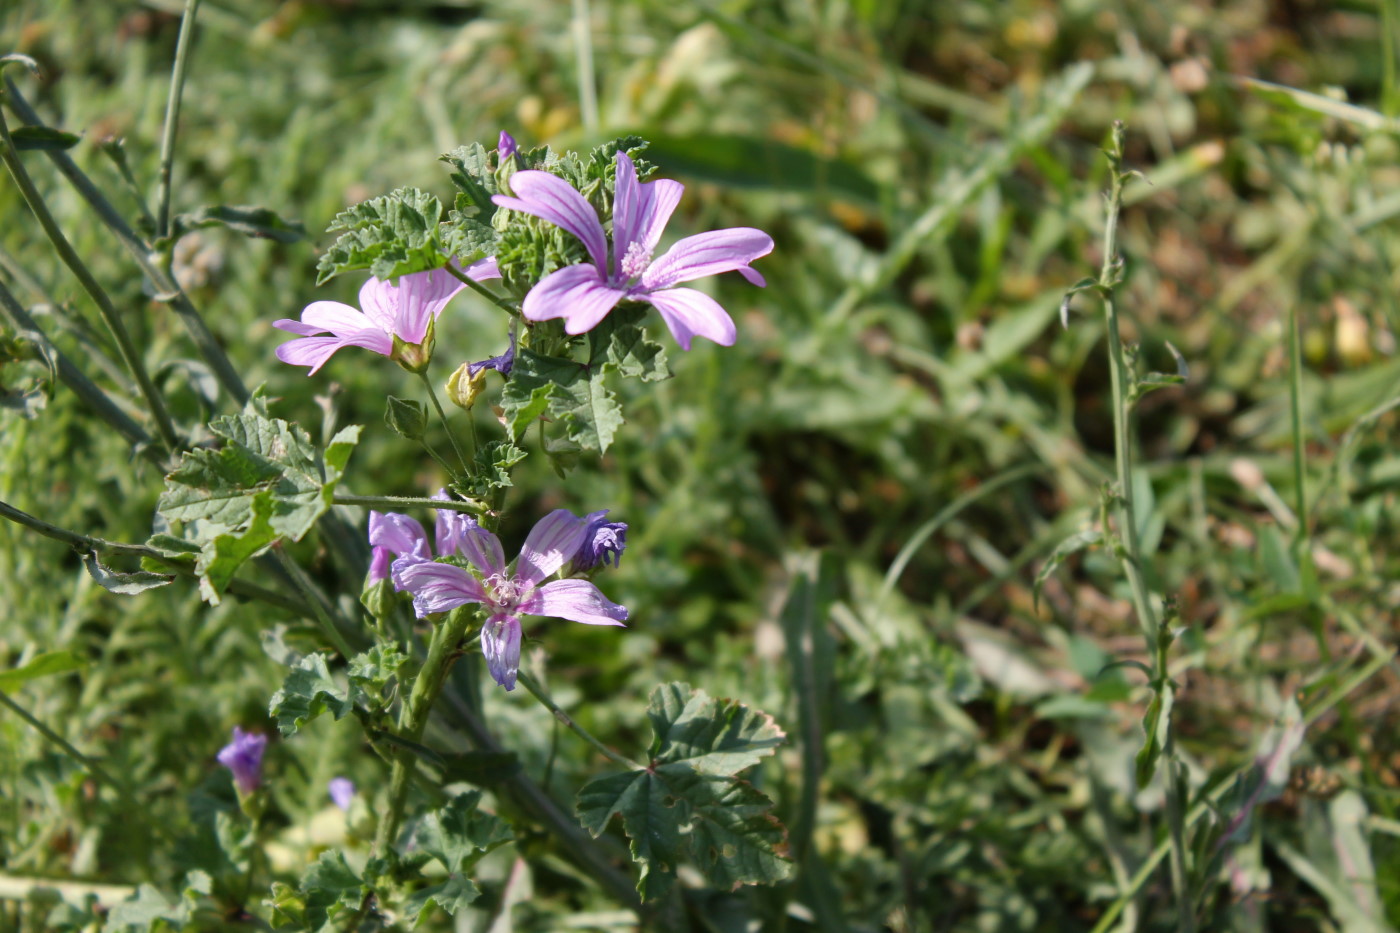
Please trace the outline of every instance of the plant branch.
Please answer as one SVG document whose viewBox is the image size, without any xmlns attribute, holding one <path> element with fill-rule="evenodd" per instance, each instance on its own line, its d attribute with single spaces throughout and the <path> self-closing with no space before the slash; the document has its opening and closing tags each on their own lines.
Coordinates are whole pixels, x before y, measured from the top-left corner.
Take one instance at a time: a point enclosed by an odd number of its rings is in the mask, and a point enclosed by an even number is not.
<svg viewBox="0 0 1400 933">
<path fill-rule="evenodd" d="M 487 506 L 475 500 L 438 499 L 418 497 L 376 496 L 365 496 L 336 493 L 333 499 L 333 504 L 369 508 L 397 509 L 414 508 L 425 508 L 451 510 L 481 515 L 489 511 Z"/>
<path fill-rule="evenodd" d="M 187 0 L 178 37 L 169 93 L 160 155 L 156 221 L 156 238 L 164 238 L 170 234 L 171 193 L 173 178 L 173 162 L 182 93 L 190 49 L 193 43 L 194 21 L 201 0 Z"/>
<path fill-rule="evenodd" d="M 450 274 L 464 283 L 470 288 L 497 306 L 506 311 L 514 317 L 518 317 L 520 313 L 518 309 L 457 268 L 453 263 L 449 262 L 444 268 Z"/>
<path fill-rule="evenodd" d="M 163 443 L 172 454 L 180 449 L 181 443 L 163 399 L 156 388 L 117 311 L 103 288 L 96 280 L 66 238 L 24 167 L 3 115 L 0 109 L 0 155 L 25 200 L 60 257 L 95 303 L 116 344 L 120 355 L 133 376 L 155 422 Z"/>
<path fill-rule="evenodd" d="M 445 620 L 433 627 L 426 659 L 414 680 L 409 696 L 402 706 L 399 725 L 399 736 L 412 743 L 420 742 L 433 705 L 458 654 L 458 648 L 474 616 L 474 610 L 464 606 L 450 611 Z M 407 747 L 395 746 L 390 777 L 388 809 L 378 824 L 375 841 L 375 853 L 387 858 L 396 839 L 403 814 L 411 777 L 416 769 L 414 753 Z"/>
<path fill-rule="evenodd" d="M 463 471 L 469 471 L 468 461 L 449 422 L 432 383 L 424 371 L 420 371 L 418 375 L 424 385 L 457 457 Z"/>
<path fill-rule="evenodd" d="M 618 753 L 593 736 L 569 716 L 567 712 L 558 706 L 541 684 L 529 672 L 521 671 L 517 674 L 519 682 L 552 713 L 559 722 L 613 762 L 630 770 L 645 770 L 644 766 Z"/>
</svg>

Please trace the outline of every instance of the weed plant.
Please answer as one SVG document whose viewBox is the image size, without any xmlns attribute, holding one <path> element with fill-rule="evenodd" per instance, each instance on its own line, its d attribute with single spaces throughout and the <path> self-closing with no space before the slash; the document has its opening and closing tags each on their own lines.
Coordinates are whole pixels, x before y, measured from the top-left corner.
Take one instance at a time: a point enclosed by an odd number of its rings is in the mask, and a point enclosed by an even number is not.
<svg viewBox="0 0 1400 933">
<path fill-rule="evenodd" d="M 0 9 L 0 51 L 29 57 L 3 68 L 6 172 L 0 196 L 0 553 L 0 930 L 410 929 L 509 930 L 1387 930 L 1400 925 L 1400 744 L 1397 727 L 1400 249 L 1400 20 L 1392 0 L 1371 5 L 910 3 L 225 0 L 121 2 L 13 0 Z M 667 236 L 752 226 L 773 236 L 762 292 L 729 275 L 704 286 L 737 323 L 735 344 L 676 350 L 656 313 L 614 319 L 667 346 L 672 379 L 611 384 L 626 421 L 603 451 L 573 448 L 566 417 L 524 431 L 508 481 L 460 507 L 509 493 L 509 507 L 477 512 L 513 553 L 541 515 L 606 508 L 627 526 L 626 558 L 596 581 L 629 614 L 626 629 L 527 621 L 519 690 L 497 689 L 472 640 L 482 620 L 416 621 L 406 602 L 361 606 L 370 507 L 389 495 L 420 500 L 453 481 L 452 442 L 415 376 L 362 349 L 342 349 L 315 377 L 277 360 L 274 322 L 320 299 L 355 304 L 363 271 L 317 283 L 344 209 L 408 185 L 452 208 L 457 190 L 438 157 L 507 129 L 525 150 L 589 151 L 635 133 L 650 143 L 635 156 L 688 186 Z M 169 475 L 184 453 L 231 448 L 208 424 L 239 416 L 301 424 L 340 502 L 217 582 L 162 550 Z M 703 845 L 701 822 L 657 828 L 657 845 L 598 799 L 600 780 L 667 762 L 651 731 L 689 701 L 746 735 L 724 807 L 756 849 Z M 433 380 L 505 349 L 505 316 L 480 294 L 461 294 L 437 323 Z M 234 727 L 267 738 L 258 788 L 243 794 L 218 756 Z M 489 372 L 486 393 L 453 419 L 460 437 L 504 438 L 496 412 L 510 383 Z M 376 640 L 405 650 L 355 711 L 347 662 Z M 407 715 L 420 661 L 448 672 L 433 717 Z M 578 241 L 536 225 L 558 266 L 585 259 Z M 346 425 L 365 425 L 348 464 L 332 452 Z M 327 792 L 333 778 L 354 785 L 345 810 Z M 72 245 L 68 262 L 38 214 Z M 407 400 L 386 425 L 386 396 Z"/>
</svg>

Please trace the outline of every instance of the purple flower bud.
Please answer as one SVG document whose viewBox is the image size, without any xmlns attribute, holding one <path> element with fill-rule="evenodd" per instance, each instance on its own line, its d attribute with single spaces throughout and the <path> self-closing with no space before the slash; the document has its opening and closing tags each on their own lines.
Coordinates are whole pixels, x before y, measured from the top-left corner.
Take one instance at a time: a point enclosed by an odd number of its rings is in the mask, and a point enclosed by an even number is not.
<svg viewBox="0 0 1400 933">
<path fill-rule="evenodd" d="M 500 132 L 497 149 L 498 158 L 501 162 L 514 156 L 517 151 L 517 146 L 516 142 L 508 132 L 503 130 Z"/>
<path fill-rule="evenodd" d="M 389 575 L 389 569 L 392 552 L 386 547 L 375 545 L 372 549 L 372 555 L 366 585 L 368 587 L 387 579 Z"/>
<path fill-rule="evenodd" d="M 267 740 L 266 736 L 258 733 L 244 732 L 240 727 L 233 727 L 233 740 L 218 753 L 217 760 L 231 771 L 240 795 L 247 796 L 257 790 L 261 783 L 262 758 Z"/>
<path fill-rule="evenodd" d="M 345 812 L 349 812 L 356 790 L 354 783 L 350 779 L 343 777 L 335 777 L 328 782 L 328 792 L 334 804 Z"/>
<path fill-rule="evenodd" d="M 617 566 L 626 547 L 627 523 L 603 521 L 609 510 L 590 513 L 585 519 L 586 526 L 583 542 L 573 558 L 572 568 L 576 573 L 589 570 L 600 564 Z"/>
</svg>

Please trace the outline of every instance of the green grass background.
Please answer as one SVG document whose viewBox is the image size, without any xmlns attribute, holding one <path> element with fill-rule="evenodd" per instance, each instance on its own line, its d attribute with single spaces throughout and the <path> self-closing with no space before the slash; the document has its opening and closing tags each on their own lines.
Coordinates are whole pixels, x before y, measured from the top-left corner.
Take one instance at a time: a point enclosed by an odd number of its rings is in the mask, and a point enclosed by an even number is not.
<svg viewBox="0 0 1400 933">
<path fill-rule="evenodd" d="M 582 149 L 627 131 L 655 140 L 648 157 L 688 186 L 672 234 L 751 224 L 775 236 L 762 292 L 730 276 L 713 287 L 740 326 L 736 347 L 672 351 L 675 379 L 626 393 L 628 424 L 615 447 L 559 484 L 542 456 L 526 462 L 504 531 L 509 551 L 543 510 L 611 508 L 630 525 L 628 555 L 603 588 L 633 613 L 623 633 L 536 620 L 527 628 L 557 699 L 608 742 L 640 749 L 650 686 L 674 678 L 761 707 L 795 733 L 799 702 L 778 616 L 794 574 L 824 552 L 822 736 L 825 756 L 812 838 L 827 877 L 827 907 L 801 885 L 780 922 L 770 891 L 738 892 L 696 908 L 697 923 L 737 931 L 746 918 L 795 930 L 1055 930 L 1092 928 L 1160 840 L 1162 790 L 1130 785 L 1147 692 L 1132 671 L 1101 669 L 1142 649 L 1115 560 L 1102 551 L 1069 557 L 1032 601 L 1032 581 L 1058 543 L 1098 520 L 1098 491 L 1114 470 L 1102 312 L 1090 294 L 1077 296 L 1066 331 L 1056 316 L 1065 289 L 1100 266 L 1106 127 L 1125 120 L 1134 182 L 1122 220 L 1127 327 L 1148 369 L 1173 371 L 1169 340 L 1190 364 L 1190 380 L 1142 401 L 1139 488 L 1152 585 L 1180 602 L 1175 729 L 1194 797 L 1233 779 L 1295 696 L 1305 707 L 1349 687 L 1308 729 L 1285 794 L 1264 808 L 1233 857 L 1202 877 L 1203 914 L 1217 929 L 1380 930 L 1400 922 L 1396 641 L 1399 459 L 1396 443 L 1400 150 L 1393 4 L 1014 2 L 592 2 L 585 37 L 596 67 L 597 123 L 582 120 L 575 8 L 561 0 L 510 3 L 205 0 L 185 95 L 174 187 L 175 205 L 263 204 L 306 224 L 309 240 L 285 246 L 210 228 L 185 245 L 186 284 L 247 381 L 280 399 L 273 410 L 321 437 L 324 423 L 369 425 L 346 482 L 354 493 L 428 494 L 443 478 L 381 425 L 385 394 L 412 394 L 411 378 L 384 361 L 347 349 L 313 379 L 275 361 L 272 322 L 319 298 L 354 299 L 356 280 L 313 286 L 321 229 L 344 206 L 404 184 L 451 195 L 439 153 L 508 128 L 523 144 Z M 71 647 L 89 659 L 82 673 L 28 684 L 13 699 L 137 788 L 143 811 L 134 814 L 13 714 L 0 714 L 0 878 L 23 895 L 33 878 L 174 886 L 183 863 L 152 826 L 180 827 L 201 795 L 229 795 L 214 756 L 234 723 L 271 730 L 264 711 L 283 669 L 264 652 L 259 634 L 283 624 L 291 641 L 310 637 L 304 622 L 232 598 L 211 610 L 184 584 L 130 599 L 102 591 L 64 546 L 0 525 L 0 663 L 14 667 L 37 651 Z M 152 193 L 179 3 L 12 0 L 0 13 L 0 48 L 36 57 L 47 79 L 7 72 L 51 122 L 85 137 L 72 154 L 130 218 Z M 36 419 L 0 411 L 0 499 L 62 526 L 122 542 L 147 538 L 161 479 L 60 389 Z M 384 775 L 347 724 L 321 723 L 270 750 L 278 869 L 292 876 L 315 855 L 306 828 L 326 818 L 325 780 L 343 772 L 372 792 Z M 25 157 L 69 237 L 115 299 L 153 367 L 196 354 L 113 240 L 38 152 Z M 77 333 L 106 341 L 90 302 L 54 258 L 10 181 L 0 184 L 2 276 L 77 360 Z M 538 839 L 524 845 L 534 896 L 505 914 L 518 930 L 627 928 L 630 921 Z M 493 696 L 493 721 L 562 800 L 601 766 L 525 697 Z M 500 321 L 468 293 L 442 319 L 435 375 L 502 350 Z M 758 778 L 789 825 L 799 818 L 803 742 L 794 741 Z M 1171 928 L 1165 870 L 1129 897 L 1121 928 Z M 196 364 L 162 375 L 182 427 L 207 420 Z M 1288 314 L 1298 318 L 1303 359 L 1301 436 L 1288 419 Z M 465 929 L 487 929 L 505 899 L 507 860 L 484 864 L 486 896 Z M 326 585 L 356 595 L 310 539 L 294 550 Z M 121 137 L 140 191 L 128 192 L 96 143 Z M 0 901 L 0 923 L 35 923 L 36 902 Z M 13 362 L 0 370 L 5 389 L 24 388 L 36 370 Z M 1296 515 L 1295 443 L 1305 451 L 1305 516 Z M 1241 75 L 1315 92 L 1313 100 L 1241 84 Z M 1369 127 L 1334 105 L 1344 98 L 1373 112 Z M 1093 69 L 1073 94 L 1065 79 L 1080 62 Z"/>
</svg>

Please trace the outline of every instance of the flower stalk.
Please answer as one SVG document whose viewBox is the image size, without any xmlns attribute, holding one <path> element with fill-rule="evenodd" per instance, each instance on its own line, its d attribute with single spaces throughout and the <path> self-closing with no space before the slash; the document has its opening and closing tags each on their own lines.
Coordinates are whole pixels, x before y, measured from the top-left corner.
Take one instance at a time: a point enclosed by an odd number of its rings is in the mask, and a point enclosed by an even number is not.
<svg viewBox="0 0 1400 933">
<path fill-rule="evenodd" d="M 1167 652 L 1173 637 L 1151 605 L 1138 532 L 1138 521 L 1132 477 L 1132 376 L 1121 335 L 1115 288 L 1121 280 L 1122 260 L 1118 252 L 1117 234 L 1125 182 L 1133 173 L 1123 171 L 1124 124 L 1115 120 L 1107 154 L 1111 173 L 1104 237 L 1104 258 L 1096 288 L 1103 299 L 1109 355 L 1117 487 L 1114 503 L 1121 548 L 1117 549 L 1152 664 L 1152 688 L 1160 694 L 1174 690 L 1167 666 Z M 1159 763 L 1164 768 L 1171 855 L 1170 867 L 1180 933 L 1194 933 L 1194 899 L 1191 894 L 1185 859 L 1185 821 L 1181 806 L 1180 775 L 1176 766 L 1170 716 L 1161 714 L 1162 753 Z"/>
<path fill-rule="evenodd" d="M 433 705 L 440 692 L 476 612 L 465 606 L 448 612 L 445 619 L 433 628 L 425 660 L 414 680 L 409 696 L 401 709 L 398 733 L 401 738 L 417 744 L 421 739 Z M 393 849 L 402 819 L 410 781 L 416 767 L 413 752 L 407 747 L 396 745 L 393 752 L 387 808 L 376 832 L 375 851 L 386 858 Z"/>
</svg>

